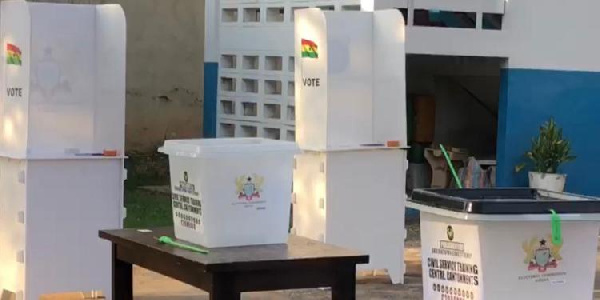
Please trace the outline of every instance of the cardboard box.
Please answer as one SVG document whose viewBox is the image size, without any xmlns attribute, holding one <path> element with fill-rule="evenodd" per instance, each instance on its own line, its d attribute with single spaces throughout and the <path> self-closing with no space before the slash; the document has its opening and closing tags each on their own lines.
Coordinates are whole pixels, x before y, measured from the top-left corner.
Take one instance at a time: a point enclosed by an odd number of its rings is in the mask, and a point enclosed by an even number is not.
<svg viewBox="0 0 600 300">
<path fill-rule="evenodd" d="M 442 152 L 440 149 L 426 148 L 424 155 L 432 169 L 432 177 L 431 188 L 448 188 L 453 181 L 448 165 Z M 456 170 L 458 170 L 465 165 L 465 161 L 469 158 L 467 152 L 458 152 L 450 151 L 448 154 Z M 450 148 L 448 149 L 464 151 L 462 149 L 454 148 Z"/>
<path fill-rule="evenodd" d="M 102 292 L 94 291 L 90 292 L 76 292 L 66 293 L 50 294 L 42 295 L 38 300 L 83 300 L 102 299 L 106 299 Z"/>
<path fill-rule="evenodd" d="M 10 291 L 4 290 L 2 290 L 2 292 L 0 296 L 0 300 L 16 300 L 16 293 Z"/>
</svg>

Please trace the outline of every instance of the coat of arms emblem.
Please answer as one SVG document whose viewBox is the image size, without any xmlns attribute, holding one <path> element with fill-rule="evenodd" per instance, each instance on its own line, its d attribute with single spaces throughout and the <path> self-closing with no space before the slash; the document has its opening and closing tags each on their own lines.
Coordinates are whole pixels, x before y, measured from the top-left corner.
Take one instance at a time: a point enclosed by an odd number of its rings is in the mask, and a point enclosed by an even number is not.
<svg viewBox="0 0 600 300">
<path fill-rule="evenodd" d="M 452 226 L 450 224 L 447 228 L 447 236 L 449 241 L 453 241 L 454 237 L 454 231 Z"/>
<path fill-rule="evenodd" d="M 263 182 L 264 184 L 264 177 L 253 174 L 252 176 L 248 176 L 244 175 L 236 178 L 236 191 L 237 195 L 240 200 L 244 199 L 248 201 L 252 201 L 253 199 L 261 197 Z"/>
<path fill-rule="evenodd" d="M 562 260 L 560 253 L 562 245 L 555 245 L 552 241 L 551 236 L 547 239 L 543 239 L 533 238 L 529 241 L 525 241 L 522 246 L 526 254 L 526 258 L 524 263 L 528 265 L 528 270 L 531 271 L 536 270 L 541 273 L 546 272 L 550 268 L 558 268 L 558 261 Z"/>
</svg>

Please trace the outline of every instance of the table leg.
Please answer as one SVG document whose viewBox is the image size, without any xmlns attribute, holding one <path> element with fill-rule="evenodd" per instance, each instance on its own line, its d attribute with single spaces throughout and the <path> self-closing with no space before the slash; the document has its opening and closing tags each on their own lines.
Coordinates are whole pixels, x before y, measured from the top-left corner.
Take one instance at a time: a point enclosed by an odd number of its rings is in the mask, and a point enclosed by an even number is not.
<svg viewBox="0 0 600 300">
<path fill-rule="evenodd" d="M 112 249 L 112 292 L 114 300 L 133 300 L 132 277 L 132 264 L 122 261 L 117 258 L 117 246 L 113 244 Z"/>
<path fill-rule="evenodd" d="M 241 300 L 241 293 L 235 290 L 233 283 L 233 274 L 226 273 L 228 274 L 213 274 L 210 295 L 210 300 Z"/>
<path fill-rule="evenodd" d="M 341 267 L 337 269 L 335 283 L 332 287 L 332 300 L 354 300 L 356 297 L 356 265 L 352 265 L 348 266 Z"/>
</svg>

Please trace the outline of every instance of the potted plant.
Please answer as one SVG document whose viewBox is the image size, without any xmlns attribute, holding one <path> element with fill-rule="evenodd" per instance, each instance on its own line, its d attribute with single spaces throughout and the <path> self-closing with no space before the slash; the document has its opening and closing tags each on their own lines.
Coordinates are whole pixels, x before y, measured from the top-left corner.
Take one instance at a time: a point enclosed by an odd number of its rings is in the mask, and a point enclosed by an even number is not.
<svg viewBox="0 0 600 300">
<path fill-rule="evenodd" d="M 571 143 L 563 138 L 562 129 L 558 127 L 554 120 L 550 119 L 541 126 L 539 136 L 532 138 L 531 150 L 525 154 L 532 168 L 529 174 L 529 187 L 556 192 L 563 192 L 566 180 L 566 174 L 558 174 L 558 169 L 561 164 L 574 160 L 575 156 L 571 155 Z M 527 162 L 516 166 L 517 173 L 527 166 Z"/>
</svg>

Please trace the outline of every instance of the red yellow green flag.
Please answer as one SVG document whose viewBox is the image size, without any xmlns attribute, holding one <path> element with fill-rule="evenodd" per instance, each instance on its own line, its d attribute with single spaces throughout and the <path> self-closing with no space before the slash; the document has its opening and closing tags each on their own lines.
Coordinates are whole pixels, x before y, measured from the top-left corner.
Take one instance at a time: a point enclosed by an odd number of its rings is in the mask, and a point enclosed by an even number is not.
<svg viewBox="0 0 600 300">
<path fill-rule="evenodd" d="M 21 55 L 21 51 L 18 47 L 13 44 L 8 43 L 6 49 L 7 53 L 7 58 L 6 63 L 9 64 L 16 65 L 20 65 L 22 64 Z"/>
<path fill-rule="evenodd" d="M 310 40 L 302 39 L 301 42 L 301 57 L 316 58 L 318 58 L 318 48 L 317 44 Z"/>
</svg>

